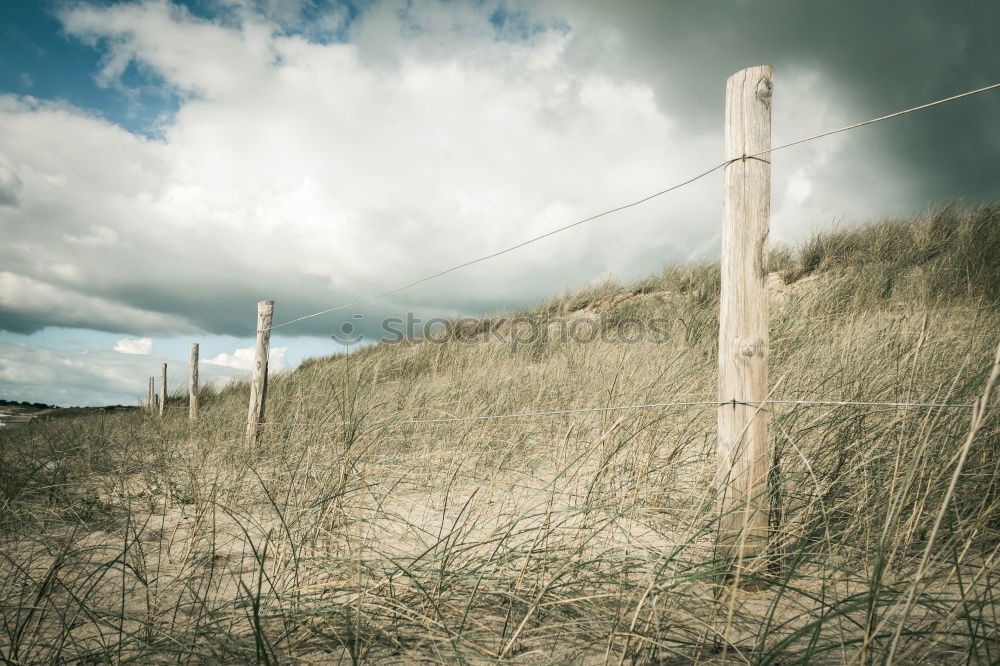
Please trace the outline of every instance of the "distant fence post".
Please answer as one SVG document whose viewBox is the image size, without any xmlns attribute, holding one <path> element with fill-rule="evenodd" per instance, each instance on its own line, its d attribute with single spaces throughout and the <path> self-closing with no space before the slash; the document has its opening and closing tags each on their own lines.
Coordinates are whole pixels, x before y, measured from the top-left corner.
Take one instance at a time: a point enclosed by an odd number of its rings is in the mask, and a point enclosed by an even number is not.
<svg viewBox="0 0 1000 666">
<path fill-rule="evenodd" d="M 148 379 L 148 390 L 146 408 L 148 412 L 153 412 L 156 407 L 155 378 L 151 375 Z"/>
<path fill-rule="evenodd" d="M 159 405 L 159 414 L 162 418 L 164 414 L 167 397 L 167 363 L 163 363 L 161 369 L 161 387 Z"/>
<path fill-rule="evenodd" d="M 198 343 L 191 343 L 190 348 L 190 359 L 189 363 L 190 367 L 189 386 L 189 420 L 193 421 L 197 420 L 198 414 L 198 386 L 199 354 L 199 347 Z"/>
<path fill-rule="evenodd" d="M 762 567 L 742 563 L 764 553 L 768 539 L 769 501 L 767 491 L 769 465 L 766 411 L 759 402 L 767 399 L 768 315 L 766 283 L 770 208 L 770 155 L 746 157 L 771 148 L 772 66 L 766 65 L 748 68 L 734 74 L 727 80 L 725 119 L 725 161 L 730 161 L 724 172 L 724 207 L 722 241 L 719 352 L 719 402 L 718 423 L 719 462 L 717 484 L 720 494 L 720 550 L 740 567 L 758 573 Z"/>
<path fill-rule="evenodd" d="M 250 388 L 250 396 L 246 435 L 246 444 L 251 445 L 257 442 L 259 426 L 264 420 L 265 401 L 267 382 L 269 339 L 274 305 L 274 301 L 260 301 L 258 305 L 255 356 Z"/>
</svg>

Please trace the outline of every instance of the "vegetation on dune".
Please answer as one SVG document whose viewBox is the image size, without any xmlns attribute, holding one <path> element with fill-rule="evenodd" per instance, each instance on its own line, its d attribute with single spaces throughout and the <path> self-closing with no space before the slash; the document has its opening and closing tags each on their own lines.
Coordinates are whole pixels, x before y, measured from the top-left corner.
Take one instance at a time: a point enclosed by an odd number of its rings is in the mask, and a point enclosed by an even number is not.
<svg viewBox="0 0 1000 666">
<path fill-rule="evenodd" d="M 1000 468 L 1000 410 L 988 410 L 972 432 L 969 409 L 771 405 L 773 577 L 755 591 L 736 586 L 714 553 L 715 408 L 694 406 L 435 423 L 415 420 L 715 398 L 719 265 L 704 263 L 672 267 L 631 284 L 606 283 L 557 297 L 528 312 L 452 324 L 428 339 L 370 346 L 352 354 L 312 360 L 268 384 L 268 423 L 257 448 L 242 443 L 248 387 L 242 382 L 201 395 L 202 419 L 189 425 L 183 395 L 172 396 L 164 419 L 137 411 L 29 424 L 0 437 L 0 658 L 15 663 L 159 661 L 341 663 L 757 663 L 994 663 L 1000 660 Z M 774 398 L 972 404 L 987 386 L 1000 331 L 1000 206 L 948 206 L 913 220 L 893 220 L 821 234 L 799 248 L 772 251 L 771 372 Z M 636 337 L 637 321 L 660 324 Z"/>
</svg>

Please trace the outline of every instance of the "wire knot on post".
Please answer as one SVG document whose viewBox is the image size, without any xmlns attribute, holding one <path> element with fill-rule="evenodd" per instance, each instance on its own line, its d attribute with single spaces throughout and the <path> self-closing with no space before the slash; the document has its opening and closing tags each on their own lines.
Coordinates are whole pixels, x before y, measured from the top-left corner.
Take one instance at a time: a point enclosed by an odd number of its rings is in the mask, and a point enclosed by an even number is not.
<svg viewBox="0 0 1000 666">
<path fill-rule="evenodd" d="M 756 160 L 764 163 L 770 165 L 770 161 L 766 160 L 755 155 L 748 155 L 744 154 L 744 155 L 725 161 L 722 166 L 727 167 L 731 164 L 737 162 L 744 162 L 747 160 Z"/>
</svg>

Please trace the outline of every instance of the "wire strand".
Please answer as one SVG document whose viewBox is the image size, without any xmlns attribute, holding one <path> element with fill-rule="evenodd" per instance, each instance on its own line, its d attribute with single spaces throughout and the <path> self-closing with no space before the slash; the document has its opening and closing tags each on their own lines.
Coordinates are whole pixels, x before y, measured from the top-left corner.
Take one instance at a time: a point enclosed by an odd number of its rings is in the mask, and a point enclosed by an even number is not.
<svg viewBox="0 0 1000 666">
<path fill-rule="evenodd" d="M 757 406 L 770 404 L 804 406 L 853 406 L 907 408 L 945 408 L 966 409 L 976 407 L 969 403 L 932 403 L 857 401 L 801 400 L 776 399 L 763 401 L 715 400 L 665 402 L 541 411 L 455 417 L 445 417 L 425 419 L 410 419 L 394 421 L 383 421 L 375 423 L 370 427 L 383 427 L 401 425 L 467 422 L 563 415 L 581 413 L 593 413 L 655 408 L 707 406 L 725 407 L 730 406 Z M 325 426 L 332 425 L 329 421 L 297 422 L 268 421 L 260 425 L 311 426 Z M 997 408 L 996 404 L 988 408 Z"/>
<path fill-rule="evenodd" d="M 364 304 L 412 287 L 461 269 L 505 254 L 535 242 L 572 228 L 597 219 L 641 204 L 692 183 L 724 167 L 729 162 L 723 162 L 684 181 L 642 198 L 576 221 L 514 245 L 492 253 L 478 257 L 396 288 L 388 290 L 376 295 L 350 303 L 307 315 L 272 326 L 271 330 L 283 327 L 294 323 L 340 310 Z"/>
<path fill-rule="evenodd" d="M 475 264 L 500 256 L 541 240 L 583 224 L 644 203 L 697 181 L 734 162 L 755 158 L 804 143 L 876 123 L 942 104 L 988 91 L 1000 87 L 1000 82 L 987 86 L 930 102 L 882 116 L 793 141 L 755 153 L 724 161 L 696 175 L 676 184 L 631 202 L 601 212 L 554 229 L 511 246 L 467 261 L 411 282 L 353 302 L 309 314 L 271 326 L 269 330 L 277 329 L 299 322 L 333 312 L 369 303 Z"/>
<path fill-rule="evenodd" d="M 849 401 L 809 400 L 767 400 L 763 401 L 736 401 L 736 404 L 751 406 L 766 404 L 777 404 L 823 406 L 858 406 L 934 408 L 973 408 L 975 404 L 963 403 L 919 403 L 895 402 Z M 734 403 L 727 402 L 721 404 L 725 405 Z"/>
<path fill-rule="evenodd" d="M 769 404 L 807 406 L 859 406 L 905 408 L 958 408 L 963 409 L 974 408 L 975 404 L 969 403 L 844 401 L 775 399 L 760 401 L 741 401 L 733 399 L 725 401 L 713 400 L 665 402 L 556 410 L 456 417 L 446 417 L 427 419 L 413 419 L 394 421 L 384 421 L 375 423 L 370 427 L 382 427 L 396 425 L 424 424 L 481 421 L 561 415 L 580 413 L 594 413 L 653 408 L 707 406 L 756 406 Z M 329 421 L 299 422 L 265 421 L 259 425 L 310 426 L 323 426 L 332 425 Z M 985 409 L 995 409 L 1000 405 L 987 405 Z M 243 423 L 237 419 L 231 419 L 238 425 Z"/>
<path fill-rule="evenodd" d="M 958 94 L 875 118 L 793 141 L 746 156 L 746 158 L 753 158 L 768 154 L 807 142 L 897 117 L 984 92 L 1000 87 L 1000 82 L 988 86 Z"/>
<path fill-rule="evenodd" d="M 588 413 L 605 412 L 651 408 L 702 406 L 709 405 L 719 405 L 718 401 L 687 401 L 685 402 L 670 402 L 600 407 L 578 408 L 572 409 L 490 415 L 459 417 L 447 417 L 432 419 L 413 419 L 401 421 L 376 423 L 376 427 L 386 425 L 436 423 L 467 421 L 498 420 L 543 416 L 562 415 L 576 413 Z"/>
</svg>

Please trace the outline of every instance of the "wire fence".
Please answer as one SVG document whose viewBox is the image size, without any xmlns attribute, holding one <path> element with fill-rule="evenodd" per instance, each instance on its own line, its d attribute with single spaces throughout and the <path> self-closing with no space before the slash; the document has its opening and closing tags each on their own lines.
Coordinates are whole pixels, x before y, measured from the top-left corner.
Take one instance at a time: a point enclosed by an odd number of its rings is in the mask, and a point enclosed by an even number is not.
<svg viewBox="0 0 1000 666">
<path fill-rule="evenodd" d="M 607 413 L 625 411 L 651 409 L 712 407 L 718 408 L 744 406 L 761 408 L 768 405 L 787 406 L 864 407 L 891 409 L 975 409 L 978 403 L 864 401 L 841 400 L 771 399 L 760 401 L 733 400 L 700 400 L 661 402 L 520 412 L 427 418 L 389 420 L 377 421 L 368 425 L 369 428 L 389 428 L 410 425 L 444 424 L 510 420 L 579 414 Z M 294 421 L 266 420 L 260 426 L 277 426 L 322 428 L 339 427 L 339 423 L 330 420 L 318 421 Z M 241 416 L 230 419 L 216 418 L 215 422 L 230 421 L 235 427 L 242 427 L 244 423 Z M 997 409 L 1000 405 L 984 405 L 983 409 Z"/>
<path fill-rule="evenodd" d="M 657 408 L 688 407 L 707 407 L 784 405 L 801 406 L 819 406 L 840 407 L 847 406 L 881 408 L 965 409 L 972 409 L 976 407 L 976 403 L 913 402 L 843 401 L 792 399 L 772 399 L 761 401 L 739 401 L 734 399 L 729 401 L 709 400 L 662 402 L 594 407 L 590 407 L 466 416 L 455 416 L 421 419 L 409 419 L 376 422 L 370 426 L 379 428 L 405 425 L 434 424 L 503 420 L 588 413 L 600 413 Z M 329 421 L 278 421 L 270 420 L 260 424 L 268 426 L 326 427 L 334 425 Z M 996 409 L 998 405 L 988 405 L 987 409 Z M 21 422 L 11 417 L 10 422 Z"/>
<path fill-rule="evenodd" d="M 788 400 L 779 399 L 766 401 L 710 400 L 665 402 L 565 409 L 466 416 L 455 416 L 420 419 L 395 420 L 375 422 L 369 427 L 376 428 L 421 424 L 438 424 L 503 420 L 588 413 L 598 413 L 657 408 L 688 407 L 720 407 L 737 406 L 760 407 L 767 405 L 800 405 L 836 407 L 855 406 L 878 408 L 972 409 L 977 405 L 973 403 L 844 401 L 814 400 Z M 327 427 L 334 425 L 329 421 L 266 421 L 260 425 L 282 426 Z"/>
</svg>

